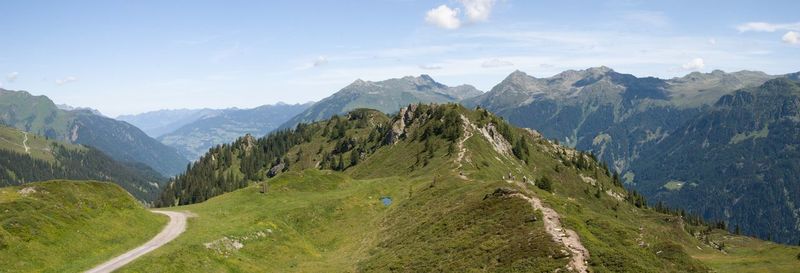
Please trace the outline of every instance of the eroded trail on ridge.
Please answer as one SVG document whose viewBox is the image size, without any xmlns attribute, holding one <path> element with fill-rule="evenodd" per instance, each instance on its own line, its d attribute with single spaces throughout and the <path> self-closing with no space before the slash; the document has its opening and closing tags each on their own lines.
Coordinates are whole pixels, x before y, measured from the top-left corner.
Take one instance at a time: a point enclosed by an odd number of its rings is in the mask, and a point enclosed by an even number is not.
<svg viewBox="0 0 800 273">
<path fill-rule="evenodd" d="M 461 139 L 457 142 L 458 154 L 456 160 L 457 164 L 458 164 L 456 168 L 459 172 L 459 177 L 466 180 L 468 178 L 461 173 L 463 165 L 463 161 L 465 158 L 467 150 L 465 146 L 466 141 L 473 136 L 473 134 L 467 119 L 466 117 L 462 115 L 461 118 L 463 125 L 464 134 Z"/>
<path fill-rule="evenodd" d="M 24 132 L 24 139 L 22 143 L 26 153 L 30 154 L 29 150 L 30 150 L 29 146 L 27 146 L 28 136 L 27 132 Z"/>
<path fill-rule="evenodd" d="M 589 252 L 582 244 L 578 235 L 575 231 L 563 227 L 560 221 L 560 217 L 556 211 L 548 207 L 544 206 L 540 199 L 536 197 L 530 192 L 531 196 L 527 196 L 521 193 L 515 193 L 510 196 L 521 198 L 529 202 L 534 209 L 542 211 L 545 229 L 555 242 L 562 244 L 565 248 L 569 250 L 572 255 L 568 267 L 572 270 L 583 273 L 588 273 L 588 266 Z"/>
</svg>

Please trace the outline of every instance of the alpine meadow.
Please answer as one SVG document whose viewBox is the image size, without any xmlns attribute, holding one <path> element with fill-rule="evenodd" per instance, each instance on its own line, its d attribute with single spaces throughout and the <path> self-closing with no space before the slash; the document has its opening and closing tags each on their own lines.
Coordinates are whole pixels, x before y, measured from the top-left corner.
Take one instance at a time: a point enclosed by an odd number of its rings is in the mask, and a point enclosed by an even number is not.
<svg viewBox="0 0 800 273">
<path fill-rule="evenodd" d="M 73 3 L 46 0 L 2 2 L 0 57 L 0 272 L 564 272 L 587 273 L 616 272 L 796 272 L 800 265 L 800 51 L 800 3 L 789 1 L 746 2 L 696 1 L 649 2 L 608 0 L 585 2 L 497 0 L 405 1 L 89 1 Z"/>
</svg>

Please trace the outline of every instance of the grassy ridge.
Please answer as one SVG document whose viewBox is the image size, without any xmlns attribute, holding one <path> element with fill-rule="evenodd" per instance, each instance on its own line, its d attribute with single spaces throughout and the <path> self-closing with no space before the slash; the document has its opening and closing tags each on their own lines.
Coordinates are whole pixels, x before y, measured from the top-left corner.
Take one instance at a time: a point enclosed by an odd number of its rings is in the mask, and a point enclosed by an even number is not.
<svg viewBox="0 0 800 273">
<path fill-rule="evenodd" d="M 111 183 L 95 182 L 49 181 L 32 183 L 21 186 L 0 188 L 0 267 L 2 272 L 80 272 L 144 243 L 160 231 L 167 221 L 165 217 L 148 212 L 137 201 L 121 188 Z"/>
<path fill-rule="evenodd" d="M 404 268 L 411 271 L 485 269 L 490 271 L 541 266 L 544 260 L 547 269 L 562 267 L 566 260 L 548 258 L 556 250 L 552 242 L 543 239 L 542 223 L 529 221 L 534 213 L 528 204 L 520 200 L 482 199 L 501 184 L 477 184 L 467 187 L 458 179 L 440 179 L 433 188 L 429 178 L 409 179 L 398 177 L 371 179 L 353 179 L 348 176 L 329 171 L 309 170 L 284 174 L 271 181 L 268 195 L 260 194 L 257 185 L 214 198 L 202 203 L 173 209 L 191 211 L 199 216 L 190 219 L 189 230 L 173 243 L 125 267 L 122 272 L 154 271 L 159 272 L 220 272 L 231 271 L 254 272 L 342 272 L 365 271 L 383 272 L 393 268 Z M 470 251 L 470 255 L 449 255 L 445 261 L 439 259 L 444 252 Z M 442 236 L 443 230 L 461 230 L 456 237 Z M 244 244 L 237 250 L 232 243 L 226 246 L 224 237 Z M 392 203 L 387 206 L 381 202 L 380 197 L 392 197 Z"/>
<path fill-rule="evenodd" d="M 279 162 L 290 164 L 286 171 L 269 180 L 268 194 L 261 194 L 257 184 L 212 198 L 202 203 L 170 209 L 192 211 L 200 217 L 190 219 L 188 231 L 173 243 L 131 264 L 122 271 L 199 272 L 382 272 L 391 271 L 414 272 L 448 271 L 465 272 L 551 272 L 564 267 L 569 257 L 563 246 L 552 241 L 544 232 L 540 214 L 519 198 L 494 194 L 501 188 L 536 196 L 560 214 L 565 227 L 577 232 L 590 254 L 588 262 L 593 272 L 747 272 L 753 268 L 777 272 L 793 272 L 788 266 L 800 249 L 766 243 L 687 223 L 682 217 L 660 213 L 643 205 L 590 156 L 553 143 L 525 130 L 509 127 L 500 119 L 483 111 L 469 111 L 453 104 L 440 107 L 444 115 L 426 115 L 433 108 L 422 108 L 413 114 L 415 119 L 405 121 L 405 136 L 395 143 L 375 145 L 373 133 L 387 127 L 382 117 L 338 119 L 314 124 L 306 140 L 289 148 Z M 454 123 L 442 123 L 453 112 L 468 119 L 466 126 L 454 131 Z M 237 166 L 238 160 L 223 164 L 222 159 L 232 157 L 221 153 L 209 155 L 217 166 Z M 460 132 L 462 136 L 472 135 L 464 141 L 453 142 L 447 132 Z M 533 184 L 552 180 L 552 186 L 543 190 Z M 392 197 L 391 205 L 384 206 L 381 197 Z M 351 157 L 356 151 L 365 151 L 362 157 Z M 261 171 L 270 168 L 272 163 L 266 162 Z M 456 162 L 462 151 L 465 160 Z M 356 145 L 342 145 L 351 139 Z"/>
</svg>

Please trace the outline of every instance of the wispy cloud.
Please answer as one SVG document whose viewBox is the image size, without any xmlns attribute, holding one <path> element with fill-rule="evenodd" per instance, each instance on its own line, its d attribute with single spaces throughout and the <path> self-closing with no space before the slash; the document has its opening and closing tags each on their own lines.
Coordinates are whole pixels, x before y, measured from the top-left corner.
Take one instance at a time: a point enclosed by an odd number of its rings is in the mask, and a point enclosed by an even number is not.
<svg viewBox="0 0 800 273">
<path fill-rule="evenodd" d="M 55 83 L 60 86 L 77 81 L 78 81 L 78 78 L 74 76 L 67 76 L 67 77 L 60 79 L 55 80 Z"/>
<path fill-rule="evenodd" d="M 771 32 L 787 30 L 791 30 L 800 31 L 800 22 L 792 23 L 779 23 L 757 22 L 748 22 L 737 26 L 736 29 L 741 32 L 746 32 L 750 31 L 757 32 Z"/>
<path fill-rule="evenodd" d="M 219 63 L 239 55 L 243 52 L 243 50 L 239 42 L 233 43 L 233 45 L 215 52 L 211 57 L 210 60 L 215 63 Z"/>
<path fill-rule="evenodd" d="M 437 70 L 442 69 L 442 66 L 436 65 L 426 64 L 422 64 L 424 65 L 419 65 L 420 70 L 421 69 L 428 70 Z"/>
<path fill-rule="evenodd" d="M 6 76 L 6 80 L 9 82 L 13 82 L 18 78 L 19 74 L 18 72 L 11 72 Z"/>
<path fill-rule="evenodd" d="M 329 62 L 328 58 L 325 56 L 320 56 L 315 59 L 312 65 L 313 67 L 317 67 L 325 65 L 327 65 Z"/>
<path fill-rule="evenodd" d="M 487 60 L 480 65 L 484 68 L 489 68 L 504 67 L 511 66 L 515 65 L 512 62 L 498 59 L 494 58 L 496 59 Z"/>
<path fill-rule="evenodd" d="M 644 24 L 649 26 L 658 27 L 664 27 L 669 26 L 669 19 L 662 12 L 652 11 L 632 11 L 626 13 L 623 17 L 627 20 L 639 24 Z"/>
<path fill-rule="evenodd" d="M 798 31 L 800 31 L 800 22 L 792 23 L 779 23 L 757 22 L 750 22 L 741 24 L 736 27 L 740 32 L 765 32 L 788 31 L 781 37 L 783 42 L 794 45 L 800 44 Z"/>
</svg>

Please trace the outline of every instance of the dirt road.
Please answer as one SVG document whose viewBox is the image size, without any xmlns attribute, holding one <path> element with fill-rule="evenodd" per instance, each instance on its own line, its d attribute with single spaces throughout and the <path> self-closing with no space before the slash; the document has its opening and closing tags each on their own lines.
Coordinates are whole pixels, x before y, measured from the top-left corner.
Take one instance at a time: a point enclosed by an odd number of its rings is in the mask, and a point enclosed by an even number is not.
<svg viewBox="0 0 800 273">
<path fill-rule="evenodd" d="M 86 273 L 102 273 L 111 272 L 152 251 L 164 245 L 178 236 L 186 230 L 186 224 L 187 214 L 182 212 L 162 211 L 154 211 L 152 212 L 166 215 L 170 217 L 170 221 L 164 229 L 152 239 L 143 245 L 114 258 L 90 270 L 86 271 Z"/>
</svg>

